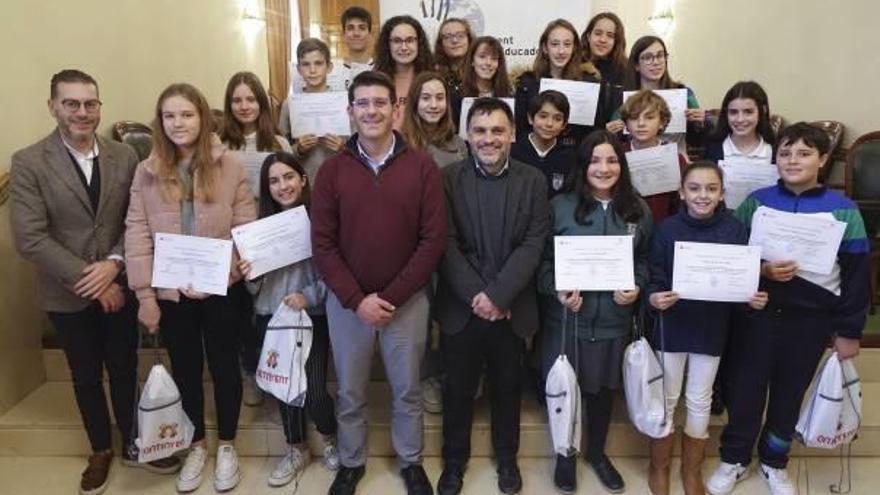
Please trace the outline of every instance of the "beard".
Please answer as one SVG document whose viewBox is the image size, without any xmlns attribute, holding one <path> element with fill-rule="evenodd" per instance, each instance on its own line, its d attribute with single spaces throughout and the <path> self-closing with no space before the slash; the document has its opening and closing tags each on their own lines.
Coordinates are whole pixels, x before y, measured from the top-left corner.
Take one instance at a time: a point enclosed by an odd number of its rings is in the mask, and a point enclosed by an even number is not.
<svg viewBox="0 0 880 495">
<path fill-rule="evenodd" d="M 498 175 L 507 163 L 509 158 L 509 154 L 502 154 L 497 160 L 493 161 L 486 161 L 482 160 L 479 156 L 475 154 L 475 159 L 477 163 L 487 174 L 492 175 Z"/>
</svg>

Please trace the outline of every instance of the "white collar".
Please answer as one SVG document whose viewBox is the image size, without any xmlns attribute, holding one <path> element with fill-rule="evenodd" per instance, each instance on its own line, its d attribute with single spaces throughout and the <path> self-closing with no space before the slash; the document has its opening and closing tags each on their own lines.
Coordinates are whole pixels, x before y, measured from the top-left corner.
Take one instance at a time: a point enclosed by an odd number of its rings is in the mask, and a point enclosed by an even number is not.
<svg viewBox="0 0 880 495">
<path fill-rule="evenodd" d="M 396 135 L 392 131 L 392 139 L 388 151 L 377 161 L 372 159 L 362 146 L 358 138 L 356 141 L 358 152 L 363 158 L 367 160 L 374 169 L 384 165 L 393 153 L 396 145 Z"/>
<path fill-rule="evenodd" d="M 744 153 L 736 147 L 729 135 L 722 143 L 723 153 L 724 157 L 733 156 L 758 159 L 770 161 L 772 158 L 772 147 L 764 141 L 762 136 L 759 135 L 759 142 L 755 149 L 748 153 Z"/>
<path fill-rule="evenodd" d="M 72 146 L 66 141 L 62 134 L 61 139 L 64 145 L 77 161 L 94 160 L 99 154 L 99 149 L 97 141 L 97 137 L 94 137 L 92 149 L 87 153 L 82 153 Z"/>
<path fill-rule="evenodd" d="M 541 151 L 535 143 L 532 137 L 533 133 L 529 133 L 528 138 L 530 143 L 534 149 L 537 155 L 541 158 L 545 158 L 555 147 L 558 142 L 558 138 L 554 138 L 554 140 L 550 147 L 546 151 Z"/>
</svg>

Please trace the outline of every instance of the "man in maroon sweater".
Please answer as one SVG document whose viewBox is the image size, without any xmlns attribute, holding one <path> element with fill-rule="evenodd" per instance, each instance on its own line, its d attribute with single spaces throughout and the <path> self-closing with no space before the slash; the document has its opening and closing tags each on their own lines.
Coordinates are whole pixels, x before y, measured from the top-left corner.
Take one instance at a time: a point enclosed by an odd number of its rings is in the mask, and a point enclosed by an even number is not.
<svg viewBox="0 0 880 495">
<path fill-rule="evenodd" d="M 438 167 L 428 155 L 407 147 L 401 136 L 391 130 L 397 108 L 394 85 L 385 75 L 366 71 L 355 78 L 349 88 L 349 113 L 357 129 L 344 150 L 323 163 L 316 177 L 311 205 L 313 256 L 329 290 L 326 306 L 338 386 L 337 401 L 338 438 L 341 467 L 329 491 L 330 495 L 352 494 L 364 472 L 367 450 L 366 399 L 375 344 L 378 340 L 392 394 L 392 443 L 398 455 L 408 494 L 433 494 L 433 490 L 421 465 L 423 440 L 419 367 L 424 353 L 428 320 L 428 298 L 424 290 L 442 255 L 446 238 L 446 215 L 444 194 Z"/>
</svg>

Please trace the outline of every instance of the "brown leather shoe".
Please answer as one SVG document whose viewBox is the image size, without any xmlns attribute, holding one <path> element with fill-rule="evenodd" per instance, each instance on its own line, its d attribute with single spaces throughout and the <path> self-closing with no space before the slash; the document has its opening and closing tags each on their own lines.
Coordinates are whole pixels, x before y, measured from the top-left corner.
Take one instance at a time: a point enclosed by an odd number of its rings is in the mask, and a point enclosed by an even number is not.
<svg viewBox="0 0 880 495">
<path fill-rule="evenodd" d="M 657 439 L 650 439 L 650 453 L 649 476 L 648 482 L 650 491 L 654 495 L 669 495 L 670 477 L 670 464 L 673 447 L 674 433 L 665 437 Z"/>
<path fill-rule="evenodd" d="M 80 495 L 98 495 L 104 492 L 107 486 L 109 471 L 112 463 L 113 455 L 112 449 L 102 452 L 94 454 L 89 457 L 87 468 L 83 471 L 79 491 Z"/>
<path fill-rule="evenodd" d="M 702 475 L 702 467 L 707 439 L 702 439 L 692 438 L 686 434 L 682 434 L 681 474 L 684 491 L 686 495 L 705 495 L 705 490 Z"/>
</svg>

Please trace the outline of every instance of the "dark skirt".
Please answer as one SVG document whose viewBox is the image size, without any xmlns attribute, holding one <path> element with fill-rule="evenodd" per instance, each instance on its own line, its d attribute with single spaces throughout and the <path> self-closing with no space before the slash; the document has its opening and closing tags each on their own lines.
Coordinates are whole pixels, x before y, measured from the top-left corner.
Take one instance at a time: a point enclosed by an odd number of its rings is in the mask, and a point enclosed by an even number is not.
<svg viewBox="0 0 880 495">
<path fill-rule="evenodd" d="M 622 364 L 625 350 L 630 341 L 629 335 L 614 338 L 591 341 L 587 339 L 576 339 L 569 333 L 566 337 L 566 353 L 569 361 L 575 369 L 581 393 L 595 394 L 603 387 L 611 389 L 622 389 Z M 561 349 L 561 336 L 560 332 L 545 331 L 542 344 L 543 356 L 543 374 L 545 378 L 556 361 Z"/>
</svg>

